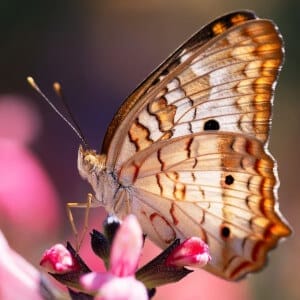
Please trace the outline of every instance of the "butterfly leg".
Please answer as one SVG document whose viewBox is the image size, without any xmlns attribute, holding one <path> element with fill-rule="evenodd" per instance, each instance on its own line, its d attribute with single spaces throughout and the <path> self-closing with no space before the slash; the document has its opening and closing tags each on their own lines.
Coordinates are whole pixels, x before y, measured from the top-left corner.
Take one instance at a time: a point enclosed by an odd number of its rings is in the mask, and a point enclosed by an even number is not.
<svg viewBox="0 0 300 300">
<path fill-rule="evenodd" d="M 67 203 L 66 207 L 69 221 L 71 225 L 75 238 L 76 242 L 76 250 L 78 251 L 85 237 L 88 227 L 89 212 L 91 207 L 95 207 L 98 206 L 94 200 L 95 200 L 94 194 L 88 193 L 86 202 L 85 203 L 71 202 Z M 76 208 L 84 208 L 85 210 L 84 219 L 84 223 L 82 231 L 80 238 L 79 236 L 77 226 L 76 226 L 72 210 L 72 209 Z"/>
</svg>

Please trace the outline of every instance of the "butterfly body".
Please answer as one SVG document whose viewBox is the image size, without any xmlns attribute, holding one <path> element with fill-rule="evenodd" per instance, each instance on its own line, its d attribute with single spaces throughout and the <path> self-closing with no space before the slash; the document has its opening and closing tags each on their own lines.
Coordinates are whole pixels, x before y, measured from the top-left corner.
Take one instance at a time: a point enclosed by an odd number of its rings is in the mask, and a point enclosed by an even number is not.
<svg viewBox="0 0 300 300">
<path fill-rule="evenodd" d="M 177 238 L 184 239 L 199 235 L 209 246 L 212 259 L 205 269 L 230 281 L 240 278 L 249 272 L 259 270 L 265 263 L 268 250 L 276 246 L 279 239 L 290 234 L 290 229 L 278 210 L 277 195 L 278 182 L 276 164 L 267 148 L 271 119 L 271 112 L 274 88 L 283 59 L 283 49 L 281 37 L 272 21 L 258 19 L 252 12 L 242 11 L 225 15 L 203 28 L 184 44 L 149 76 L 125 101 L 109 126 L 100 155 L 94 151 L 79 147 L 78 166 L 81 176 L 89 181 L 94 190 L 97 203 L 121 218 L 130 213 L 137 215 L 145 234 L 160 247 L 164 248 Z"/>
</svg>

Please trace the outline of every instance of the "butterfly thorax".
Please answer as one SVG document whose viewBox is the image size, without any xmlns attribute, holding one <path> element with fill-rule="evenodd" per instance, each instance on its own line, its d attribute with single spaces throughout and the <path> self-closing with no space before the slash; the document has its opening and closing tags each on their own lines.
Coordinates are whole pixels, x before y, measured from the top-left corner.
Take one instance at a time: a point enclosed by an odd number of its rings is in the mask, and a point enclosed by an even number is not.
<svg viewBox="0 0 300 300">
<path fill-rule="evenodd" d="M 112 212 L 115 205 L 115 200 L 118 193 L 118 188 L 119 184 L 111 172 L 107 169 L 106 162 L 106 154 L 98 154 L 95 150 L 89 149 L 85 149 L 80 145 L 78 153 L 78 159 L 77 164 L 79 172 L 83 179 L 87 180 L 91 185 L 95 193 L 95 200 L 98 202 L 99 206 L 104 206 L 108 212 Z"/>
</svg>

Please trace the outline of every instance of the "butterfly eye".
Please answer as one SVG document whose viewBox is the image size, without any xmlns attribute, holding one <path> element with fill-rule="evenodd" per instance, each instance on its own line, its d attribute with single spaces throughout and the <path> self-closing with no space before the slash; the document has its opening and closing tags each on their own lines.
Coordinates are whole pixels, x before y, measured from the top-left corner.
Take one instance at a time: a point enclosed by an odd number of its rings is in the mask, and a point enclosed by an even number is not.
<svg viewBox="0 0 300 300">
<path fill-rule="evenodd" d="M 204 129 L 205 131 L 212 130 L 218 130 L 220 129 L 220 125 L 219 125 L 218 121 L 217 121 L 213 119 L 206 121 L 204 125 Z"/>
<path fill-rule="evenodd" d="M 92 154 L 88 154 L 84 156 L 83 161 L 83 166 L 85 170 L 89 172 L 97 165 L 98 161 L 96 156 Z"/>
</svg>

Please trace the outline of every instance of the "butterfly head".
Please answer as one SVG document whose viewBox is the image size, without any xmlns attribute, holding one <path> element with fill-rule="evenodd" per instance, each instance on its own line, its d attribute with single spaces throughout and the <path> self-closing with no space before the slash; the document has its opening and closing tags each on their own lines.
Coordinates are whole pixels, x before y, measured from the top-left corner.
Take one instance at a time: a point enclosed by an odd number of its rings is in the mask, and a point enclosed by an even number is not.
<svg viewBox="0 0 300 300">
<path fill-rule="evenodd" d="M 106 167 L 106 154 L 99 154 L 94 150 L 88 148 L 86 149 L 80 145 L 78 153 L 78 161 L 77 163 L 79 172 L 83 179 L 87 180 L 91 185 L 95 193 L 95 197 L 99 204 L 99 205 L 103 206 L 110 212 L 114 206 L 113 201 L 115 192 L 117 188 L 117 184 L 113 177 L 108 171 Z"/>
<path fill-rule="evenodd" d="M 78 159 L 77 164 L 79 172 L 83 179 L 85 179 L 89 181 L 92 186 L 94 185 L 92 181 L 92 174 L 99 174 L 103 171 L 105 170 L 106 155 L 99 155 L 95 150 L 89 149 L 85 149 L 80 145 L 78 153 Z"/>
</svg>

